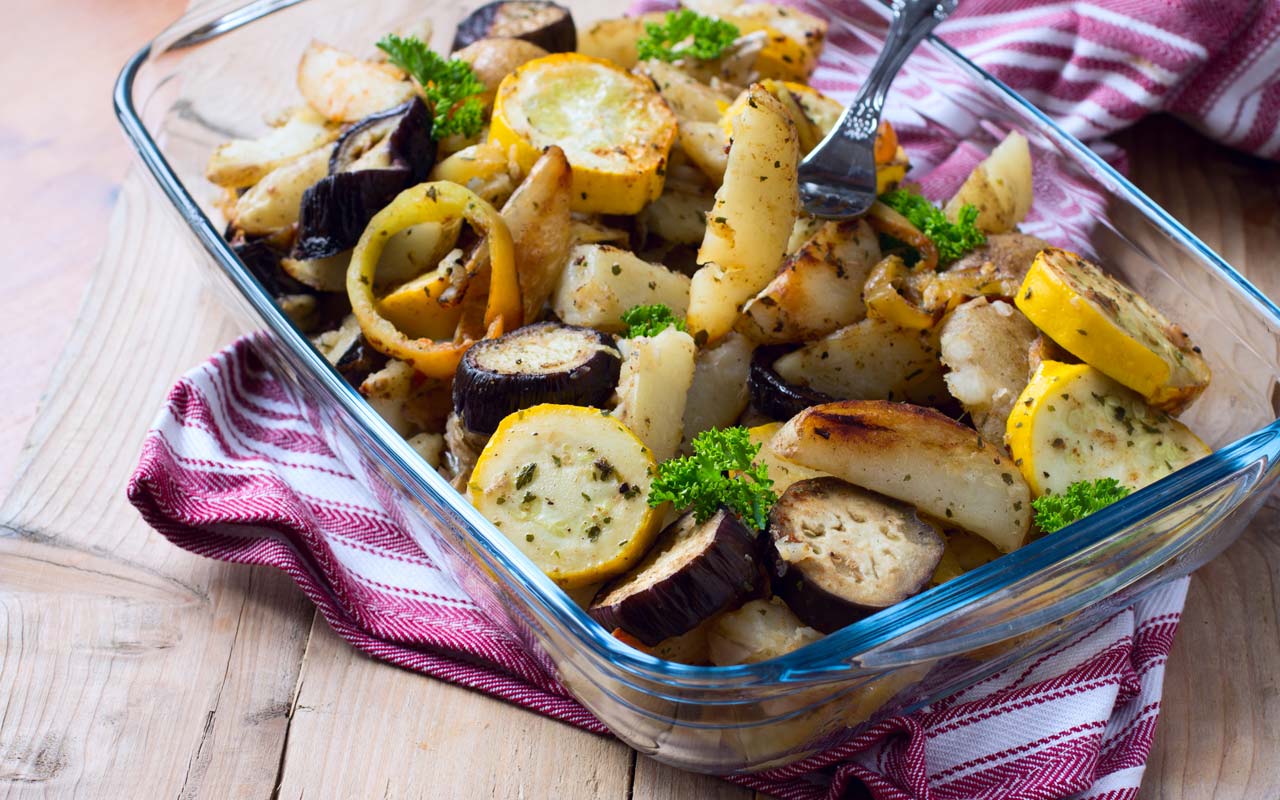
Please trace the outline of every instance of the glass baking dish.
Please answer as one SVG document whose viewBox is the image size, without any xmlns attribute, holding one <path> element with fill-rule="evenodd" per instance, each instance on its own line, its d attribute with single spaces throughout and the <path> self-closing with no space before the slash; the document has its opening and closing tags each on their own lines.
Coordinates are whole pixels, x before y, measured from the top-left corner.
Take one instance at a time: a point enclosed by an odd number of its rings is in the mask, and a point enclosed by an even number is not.
<svg viewBox="0 0 1280 800">
<path fill-rule="evenodd" d="M 378 37 L 424 16 L 434 20 L 436 49 L 446 49 L 456 23 L 471 7 L 442 0 L 397 0 L 357 4 L 336 0 L 205 3 L 159 35 L 126 65 L 116 86 L 115 107 L 127 135 L 185 231 L 204 273 L 213 278 L 248 329 L 264 329 L 262 353 L 281 371 L 333 448 L 430 556 L 448 564 L 459 583 L 495 622 L 526 645 L 546 668 L 617 735 L 639 751 L 681 768 L 725 774 L 794 762 L 839 742 L 869 718 L 915 709 L 1092 626 L 1146 591 L 1195 569 L 1235 540 L 1277 480 L 1280 451 L 1280 309 L 1134 186 L 1027 102 L 936 38 L 925 43 L 907 63 L 887 108 L 921 176 L 942 159 L 988 152 L 1007 130 L 1018 129 L 1030 139 L 1036 168 L 1036 212 L 1026 229 L 1099 259 L 1186 326 L 1216 372 L 1213 385 L 1184 418 L 1218 451 L 1094 516 L 779 659 L 738 667 L 696 667 L 661 660 L 630 648 L 599 627 L 407 446 L 296 330 L 223 242 L 213 202 L 219 191 L 202 177 L 208 153 L 223 140 L 261 132 L 265 116 L 300 101 L 292 84 L 297 59 L 311 37 L 366 55 Z M 832 21 L 830 54 L 855 86 L 884 38 L 888 12 L 874 0 L 851 0 L 838 6 L 808 5 Z M 580 27 L 626 10 L 622 2 L 570 2 Z"/>
</svg>

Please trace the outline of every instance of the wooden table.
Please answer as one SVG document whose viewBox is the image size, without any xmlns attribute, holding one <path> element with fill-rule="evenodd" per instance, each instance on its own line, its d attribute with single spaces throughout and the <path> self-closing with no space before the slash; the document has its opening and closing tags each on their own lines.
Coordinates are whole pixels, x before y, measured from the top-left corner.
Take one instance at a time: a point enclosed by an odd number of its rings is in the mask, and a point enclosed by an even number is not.
<svg viewBox="0 0 1280 800">
<path fill-rule="evenodd" d="M 359 657 L 333 634 L 288 580 L 272 570 L 226 566 L 180 552 L 147 528 L 123 499 L 123 486 L 143 434 L 171 381 L 234 335 L 228 321 L 181 263 L 188 258 L 135 171 L 123 179 L 128 159 L 106 103 L 111 77 L 130 49 L 179 11 L 183 0 L 62 0 L 51 5 L 24 0 L 6 16 L 10 26 L 1 80 L 0 165 L 6 190 L 0 215 L 8 262 L 0 273 L 0 313 L 4 320 L 0 469 L 18 471 L 0 515 L 0 793 L 5 796 L 166 797 L 546 797 L 569 798 L 744 797 L 748 794 L 713 779 L 678 772 L 637 756 L 624 747 L 473 693 Z M 1280 627 L 1277 623 L 1280 505 L 1274 500 L 1241 541 L 1196 576 L 1166 679 L 1165 704 L 1143 791 L 1143 798 L 1256 798 L 1280 796 Z M 1214 146 L 1170 119 L 1156 119 L 1116 139 L 1130 150 L 1134 180 L 1267 291 L 1280 296 L 1280 170 Z"/>
</svg>

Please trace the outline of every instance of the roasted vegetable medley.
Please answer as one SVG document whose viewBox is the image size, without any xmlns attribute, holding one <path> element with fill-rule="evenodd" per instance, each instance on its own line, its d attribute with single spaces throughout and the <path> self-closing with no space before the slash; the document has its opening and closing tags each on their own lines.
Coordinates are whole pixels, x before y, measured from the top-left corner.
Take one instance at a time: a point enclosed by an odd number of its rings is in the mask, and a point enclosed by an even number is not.
<svg viewBox="0 0 1280 800">
<path fill-rule="evenodd" d="M 832 223 L 799 214 L 796 164 L 835 124 L 842 107 L 807 84 L 822 52 L 827 23 L 801 11 L 763 3 L 693 2 L 677 12 L 607 20 L 580 31 L 567 10 L 544 0 L 512 0 L 483 6 L 449 34 L 450 53 L 429 49 L 429 24 L 394 32 L 352 54 L 316 41 L 303 54 L 296 76 L 303 103 L 275 117 L 264 135 L 221 145 L 209 159 L 208 180 L 223 188 L 228 240 L 241 259 L 346 380 L 501 532 L 620 639 L 667 659 L 726 665 L 776 657 L 1058 530 L 1210 452 L 1177 418 L 1210 382 L 1206 360 L 1177 325 L 1097 263 L 1017 230 L 1034 202 L 1030 146 L 1014 131 L 939 205 L 908 181 L 908 157 L 887 123 L 876 139 L 880 200 L 859 220 Z"/>
</svg>

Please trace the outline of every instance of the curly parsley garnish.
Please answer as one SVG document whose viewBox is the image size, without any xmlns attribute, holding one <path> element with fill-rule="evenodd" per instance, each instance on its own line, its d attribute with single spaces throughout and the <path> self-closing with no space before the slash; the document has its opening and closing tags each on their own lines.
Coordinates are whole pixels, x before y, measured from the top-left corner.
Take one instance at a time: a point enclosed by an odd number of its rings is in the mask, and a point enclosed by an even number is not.
<svg viewBox="0 0 1280 800">
<path fill-rule="evenodd" d="M 1091 481 L 1078 481 L 1069 485 L 1064 493 L 1056 495 L 1044 495 L 1032 501 L 1036 523 L 1044 533 L 1052 533 L 1109 505 L 1130 494 L 1131 489 L 1112 478 L 1104 478 Z"/>
<path fill-rule="evenodd" d="M 387 54 L 388 61 L 408 73 L 422 87 L 425 101 L 432 110 L 434 118 L 432 136 L 437 140 L 456 134 L 469 138 L 478 134 L 484 124 L 484 104 L 478 96 L 487 90 L 469 64 L 459 59 L 445 59 L 415 37 L 402 37 L 389 33 L 376 46 Z"/>
<path fill-rule="evenodd" d="M 663 304 L 653 304 L 651 305 L 637 305 L 624 312 L 621 317 L 623 323 L 629 326 L 624 338 L 634 338 L 644 336 L 654 336 L 669 327 L 673 327 L 679 331 L 688 331 L 685 321 L 675 316 L 674 312 L 667 306 Z"/>
<path fill-rule="evenodd" d="M 693 456 L 667 460 L 660 465 L 648 498 L 649 505 L 657 506 L 669 500 L 678 508 L 692 509 L 698 523 L 706 521 L 723 505 L 761 529 L 766 526 L 766 515 L 777 499 L 765 464 L 752 463 L 762 445 L 752 443 L 747 429 L 740 426 L 722 429 L 710 429 L 698 435 L 692 442 Z"/>
<path fill-rule="evenodd" d="M 963 205 L 954 223 L 948 220 L 944 212 L 922 196 L 905 190 L 897 189 L 884 194 L 878 199 L 907 218 L 912 224 L 933 241 L 937 249 L 940 265 L 949 264 L 985 242 L 987 236 L 975 225 L 979 210 L 973 205 Z"/>
<path fill-rule="evenodd" d="M 638 55 L 641 60 L 656 59 L 668 62 L 689 58 L 703 61 L 716 59 L 740 36 L 738 27 L 726 21 L 700 15 L 689 9 L 667 12 L 664 24 L 649 23 L 645 25 L 646 37 L 637 41 Z"/>
</svg>

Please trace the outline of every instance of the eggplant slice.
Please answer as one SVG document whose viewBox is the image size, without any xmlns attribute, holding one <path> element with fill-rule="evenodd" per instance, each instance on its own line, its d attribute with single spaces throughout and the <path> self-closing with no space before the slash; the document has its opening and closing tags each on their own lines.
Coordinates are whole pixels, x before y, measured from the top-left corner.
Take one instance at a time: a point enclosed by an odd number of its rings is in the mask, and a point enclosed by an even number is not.
<svg viewBox="0 0 1280 800">
<path fill-rule="evenodd" d="M 794 348 L 785 346 L 770 346 L 757 349 L 752 359 L 748 382 L 752 406 L 761 413 L 775 420 L 785 421 L 809 407 L 832 402 L 836 399 L 822 392 L 792 384 L 783 379 L 773 368 L 774 361 Z"/>
<path fill-rule="evenodd" d="M 799 481 L 787 489 L 771 511 L 767 547 L 773 589 L 806 624 L 827 634 L 918 593 L 927 585 L 944 551 L 945 541 L 937 529 L 919 516 L 915 508 L 835 478 L 826 477 Z"/>
<path fill-rule="evenodd" d="M 455 52 L 479 40 L 489 38 L 512 38 L 521 39 L 541 47 L 549 53 L 570 52 L 577 50 L 576 28 L 569 9 L 547 0 L 499 0 L 487 4 L 476 10 L 462 20 L 457 29 L 452 47 Z"/>
<path fill-rule="evenodd" d="M 603 587 L 587 611 L 608 630 L 621 629 L 650 647 L 689 631 L 713 615 L 733 608 L 762 593 L 766 578 L 757 557 L 755 537 L 729 510 L 722 508 L 704 523 L 697 523 L 692 513 L 685 514 L 662 531 L 649 553 L 632 571 Z"/>
<path fill-rule="evenodd" d="M 508 414 L 543 403 L 553 403 L 602 407 L 612 394 L 619 378 L 621 359 L 612 336 L 589 328 L 544 322 L 523 327 L 495 339 L 480 341 L 466 351 L 456 372 L 453 387 L 454 408 L 468 431 L 490 434 Z"/>
<path fill-rule="evenodd" d="M 425 104 L 417 97 L 400 106 L 368 117 L 355 124 L 339 141 L 330 160 L 330 174 L 306 190 L 303 195 L 293 256 L 297 260 L 313 260 L 329 257 L 353 247 L 374 215 L 392 201 L 401 191 L 425 179 L 435 161 L 436 145 L 432 137 L 432 117 Z"/>
<path fill-rule="evenodd" d="M 362 332 L 338 358 L 334 365 L 336 369 L 349 384 L 358 388 L 369 375 L 380 370 L 387 365 L 388 357 L 372 348 Z"/>
<path fill-rule="evenodd" d="M 420 98 L 415 97 L 402 105 L 369 116 L 350 127 L 339 139 L 330 158 L 329 167 L 330 174 L 350 171 L 361 162 L 373 168 L 406 167 L 410 170 L 410 181 L 415 184 L 425 180 L 435 162 L 437 146 L 431 134 L 433 121 L 430 110 Z"/>
</svg>

